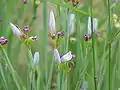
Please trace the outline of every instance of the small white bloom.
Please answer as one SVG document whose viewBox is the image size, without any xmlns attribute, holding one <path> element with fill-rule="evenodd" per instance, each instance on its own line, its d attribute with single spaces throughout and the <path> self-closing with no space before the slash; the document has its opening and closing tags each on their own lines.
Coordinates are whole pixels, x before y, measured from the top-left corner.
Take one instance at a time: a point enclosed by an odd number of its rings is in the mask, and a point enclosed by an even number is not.
<svg viewBox="0 0 120 90">
<path fill-rule="evenodd" d="M 34 65 L 37 66 L 39 62 L 39 52 L 35 52 L 33 60 Z"/>
<path fill-rule="evenodd" d="M 69 53 L 64 54 L 61 58 L 61 62 L 65 62 L 71 60 L 73 56 L 71 53 L 71 51 L 67 52 Z"/>
<path fill-rule="evenodd" d="M 65 62 L 71 60 L 73 56 L 71 53 L 71 51 L 70 51 L 62 56 L 61 58 L 60 55 L 57 49 L 54 49 L 54 54 L 55 58 L 58 63 Z"/>
<path fill-rule="evenodd" d="M 74 33 L 74 29 L 75 19 L 75 14 L 70 14 L 69 19 L 69 33 L 70 35 Z"/>
<path fill-rule="evenodd" d="M 19 37 L 21 33 L 20 31 L 14 24 L 10 23 L 10 26 L 13 32 L 13 34 Z"/>
<path fill-rule="evenodd" d="M 98 25 L 98 20 L 95 18 L 93 18 L 93 31 L 94 33 L 97 29 Z M 91 35 L 92 34 L 91 25 L 91 17 L 88 17 L 88 34 Z"/>
<path fill-rule="evenodd" d="M 56 28 L 55 23 L 55 19 L 54 12 L 52 11 L 50 12 L 49 21 L 49 27 L 50 31 L 55 32 Z"/>
</svg>

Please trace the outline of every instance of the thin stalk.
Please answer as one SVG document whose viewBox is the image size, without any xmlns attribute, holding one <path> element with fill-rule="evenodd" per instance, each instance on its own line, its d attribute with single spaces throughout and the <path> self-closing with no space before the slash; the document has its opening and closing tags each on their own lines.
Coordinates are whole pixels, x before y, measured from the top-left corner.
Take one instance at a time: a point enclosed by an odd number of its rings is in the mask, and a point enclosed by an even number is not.
<svg viewBox="0 0 120 90">
<path fill-rule="evenodd" d="M 2 49 L 3 52 L 6 58 L 6 63 L 8 64 L 10 72 L 15 83 L 18 90 L 20 90 L 20 86 L 17 79 L 15 70 L 14 69 L 11 63 L 10 62 L 10 61 L 5 50 L 6 49 Z"/>
<path fill-rule="evenodd" d="M 93 58 L 93 66 L 94 80 L 94 90 L 97 90 L 97 86 L 96 73 L 96 66 L 95 53 L 95 44 L 94 46 L 95 41 L 94 37 L 93 24 L 93 18 L 92 5 L 92 0 L 90 2 L 90 9 L 91 19 L 91 23 L 92 37 L 92 44 Z"/>
<path fill-rule="evenodd" d="M 109 43 L 109 56 L 108 69 L 108 90 L 111 90 L 111 43 Z M 109 38 L 110 40 L 110 36 L 111 32 L 110 34 L 111 30 L 111 15 L 110 4 L 110 0 L 106 0 L 108 1 L 108 32 Z"/>
</svg>

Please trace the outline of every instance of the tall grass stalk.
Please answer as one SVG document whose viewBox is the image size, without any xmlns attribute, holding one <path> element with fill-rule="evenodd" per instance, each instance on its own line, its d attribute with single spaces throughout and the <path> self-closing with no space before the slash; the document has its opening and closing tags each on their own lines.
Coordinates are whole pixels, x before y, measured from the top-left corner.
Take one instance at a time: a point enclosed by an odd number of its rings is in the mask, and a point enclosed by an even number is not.
<svg viewBox="0 0 120 90">
<path fill-rule="evenodd" d="M 90 11 L 91 19 L 91 23 L 92 37 L 92 45 L 93 59 L 93 68 L 94 82 L 94 90 L 97 90 L 97 85 L 96 72 L 96 65 L 95 52 L 95 41 L 94 37 L 95 39 L 94 35 L 93 24 L 93 13 L 92 6 L 93 0 L 90 0 Z"/>
<path fill-rule="evenodd" d="M 109 56 L 108 69 L 108 73 L 109 71 L 108 76 L 108 90 L 111 90 L 111 41 L 109 44 Z M 107 0 L 108 4 L 108 37 L 110 41 L 111 33 L 111 13 L 110 4 L 110 0 Z"/>
</svg>

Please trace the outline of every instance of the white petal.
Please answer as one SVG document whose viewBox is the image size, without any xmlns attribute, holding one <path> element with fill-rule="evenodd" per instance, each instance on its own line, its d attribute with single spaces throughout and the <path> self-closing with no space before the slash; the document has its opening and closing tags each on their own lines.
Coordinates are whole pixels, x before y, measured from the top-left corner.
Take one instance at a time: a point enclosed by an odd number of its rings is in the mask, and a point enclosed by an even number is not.
<svg viewBox="0 0 120 90">
<path fill-rule="evenodd" d="M 69 33 L 70 35 L 73 34 L 75 29 L 74 30 L 75 18 L 75 14 L 70 14 L 69 19 L 70 20 L 69 23 Z"/>
<path fill-rule="evenodd" d="M 93 31 L 94 33 L 97 29 L 98 25 L 98 20 L 95 18 L 93 18 Z M 88 17 L 88 34 L 91 35 L 92 34 L 91 25 L 91 17 Z"/>
<path fill-rule="evenodd" d="M 98 20 L 95 18 L 93 18 L 93 31 L 95 32 L 97 30 L 98 24 Z"/>
<path fill-rule="evenodd" d="M 73 55 L 72 56 L 71 51 L 70 51 L 61 57 L 61 61 L 64 62 L 71 60 Z"/>
<path fill-rule="evenodd" d="M 61 61 L 59 53 L 57 49 L 54 49 L 54 54 L 55 58 L 58 63 L 61 63 Z"/>
<path fill-rule="evenodd" d="M 50 31 L 55 32 L 56 29 L 55 24 L 55 19 L 54 12 L 52 11 L 50 12 L 49 23 L 49 27 Z"/>
<path fill-rule="evenodd" d="M 13 32 L 13 34 L 19 37 L 21 33 L 20 31 L 14 24 L 10 23 L 10 26 Z"/>
<path fill-rule="evenodd" d="M 37 66 L 39 63 L 39 52 L 35 52 L 34 57 L 33 61 L 34 59 L 33 63 L 34 61 L 34 65 Z"/>
</svg>

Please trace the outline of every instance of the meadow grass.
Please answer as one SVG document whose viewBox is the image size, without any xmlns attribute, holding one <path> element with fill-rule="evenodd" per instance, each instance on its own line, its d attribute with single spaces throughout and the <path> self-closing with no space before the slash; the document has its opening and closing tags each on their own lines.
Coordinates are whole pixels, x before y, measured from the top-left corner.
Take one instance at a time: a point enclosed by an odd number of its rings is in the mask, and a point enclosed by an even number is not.
<svg viewBox="0 0 120 90">
<path fill-rule="evenodd" d="M 120 36 L 120 0 L 76 0 L 72 3 L 73 0 L 12 0 L 0 0 L 0 37 L 7 37 L 4 40 L 8 39 L 8 43 L 3 41 L 3 38 L 0 38 L 0 90 L 119 90 L 120 86 L 120 66 L 119 68 L 120 62 L 120 44 L 119 40 Z M 20 32 L 12 32 L 11 24 L 9 23 L 17 24 L 25 34 L 27 37 L 21 36 L 24 33 L 20 33 L 20 35 L 13 35 Z M 55 21 L 55 26 L 53 25 L 54 21 L 52 18 L 52 27 L 49 26 L 50 22 L 50 13 L 53 12 Z M 26 32 L 22 30 L 25 25 L 29 25 L 30 31 Z M 98 25 L 94 25 L 97 23 L 96 20 L 98 21 Z M 2 43 L 4 43 L 7 45 L 2 45 Z M 80 2 L 76 5 L 77 1 Z M 56 30 L 50 30 L 51 28 L 54 29 Z M 56 60 L 62 60 L 59 62 Z M 72 22 L 70 20 L 73 18 Z M 90 24 L 88 27 L 88 22 Z M 55 33 L 55 38 L 53 37 Z M 34 53 L 39 52 L 36 54 Z"/>
</svg>

